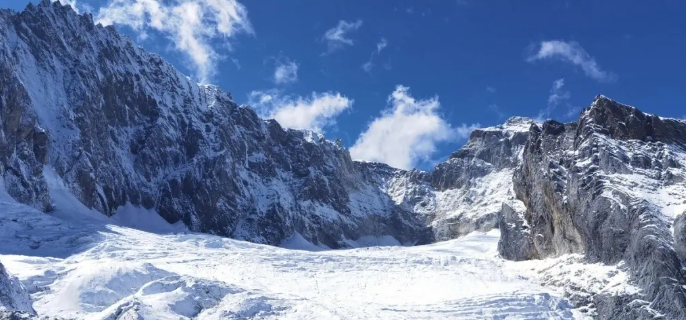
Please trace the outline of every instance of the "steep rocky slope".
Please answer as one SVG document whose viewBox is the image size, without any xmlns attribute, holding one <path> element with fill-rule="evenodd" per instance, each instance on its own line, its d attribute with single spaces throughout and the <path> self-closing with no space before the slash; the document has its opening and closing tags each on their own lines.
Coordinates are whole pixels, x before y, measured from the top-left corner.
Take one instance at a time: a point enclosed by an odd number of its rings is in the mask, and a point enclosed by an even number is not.
<svg viewBox="0 0 686 320">
<path fill-rule="evenodd" d="M 23 314 L 29 315 L 35 313 L 32 307 L 32 302 L 27 291 L 21 284 L 18 279 L 8 274 L 4 267 L 0 262 L 0 319 L 13 316 L 18 317 Z"/>
<path fill-rule="evenodd" d="M 260 120 L 250 107 L 238 106 L 229 94 L 213 86 L 195 84 L 156 55 L 147 53 L 112 28 L 95 25 L 90 14 L 78 15 L 70 7 L 46 1 L 18 13 L 0 10 L 0 113 L 0 170 L 7 192 L 18 200 L 48 212 L 52 207 L 43 172 L 57 175 L 77 199 L 87 206 L 108 215 L 115 215 L 127 204 L 154 210 L 170 222 L 182 221 L 189 229 L 262 243 L 279 244 L 290 237 L 300 235 L 312 242 L 334 248 L 344 247 L 363 236 L 392 236 L 404 244 L 420 244 L 454 237 L 476 229 L 489 229 L 496 225 L 498 206 L 492 200 L 513 195 L 508 172 L 499 169 L 513 170 L 524 143 L 529 120 L 518 118 L 501 127 L 475 131 L 469 145 L 431 173 L 396 170 L 378 164 L 353 163 L 346 149 L 313 133 L 283 129 L 277 122 Z M 476 217 L 473 208 L 486 209 Z"/>
<path fill-rule="evenodd" d="M 647 318 L 666 314 L 670 318 L 686 318 L 686 294 L 682 286 L 686 283 L 682 270 L 684 246 L 684 211 L 686 204 L 686 123 L 643 113 L 635 108 L 621 104 L 599 95 L 590 106 L 583 111 L 578 121 L 564 124 L 549 120 L 540 126 L 532 126 L 524 152 L 522 164 L 515 172 L 513 179 L 516 196 L 524 205 L 515 209 L 505 205 L 500 250 L 503 256 L 517 260 L 542 258 L 571 253 L 583 253 L 590 262 L 625 265 L 643 292 L 632 297 L 597 296 L 592 300 L 601 318 Z"/>
<path fill-rule="evenodd" d="M 436 241 L 451 239 L 476 230 L 486 231 L 497 227 L 500 220 L 501 203 L 511 203 L 515 199 L 512 184 L 512 177 L 514 170 L 521 162 L 521 157 L 533 120 L 520 117 L 513 117 L 500 126 L 478 129 L 472 132 L 468 143 L 458 151 L 452 154 L 447 161 L 439 164 L 430 172 L 397 170 L 379 163 L 355 163 L 370 183 L 390 196 L 394 203 L 406 210 L 414 213 L 429 223 Z"/>
<path fill-rule="evenodd" d="M 91 15 L 78 15 L 69 7 L 45 0 L 19 13 L 0 9 L 0 188 L 18 201 L 46 212 L 56 209 L 47 182 L 62 184 L 79 202 L 106 215 L 117 215 L 130 206 L 153 210 L 171 223 L 180 221 L 192 230 L 274 245 L 301 236 L 312 244 L 334 248 L 373 243 L 378 236 L 391 236 L 402 244 L 422 244 L 455 238 L 473 231 L 501 227 L 500 254 L 510 260 L 531 260 L 579 253 L 588 262 L 622 267 L 642 291 L 622 294 L 589 293 L 576 285 L 570 289 L 575 303 L 594 309 L 599 318 L 686 317 L 686 279 L 681 271 L 686 255 L 686 122 L 658 117 L 600 96 L 582 113 L 578 121 L 565 124 L 549 120 L 541 124 L 516 116 L 500 126 L 474 130 L 467 144 L 430 172 L 398 170 L 379 163 L 355 162 L 341 144 L 309 132 L 284 129 L 276 121 L 260 119 L 250 107 L 237 105 L 229 94 L 216 87 L 194 83 L 156 55 L 147 53 L 111 28 L 94 24 Z"/>
</svg>

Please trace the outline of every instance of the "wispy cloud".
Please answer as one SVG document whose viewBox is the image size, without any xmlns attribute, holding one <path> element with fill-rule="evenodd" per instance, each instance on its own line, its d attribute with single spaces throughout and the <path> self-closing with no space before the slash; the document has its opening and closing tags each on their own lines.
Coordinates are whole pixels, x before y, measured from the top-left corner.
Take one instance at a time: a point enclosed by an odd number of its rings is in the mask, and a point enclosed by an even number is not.
<svg viewBox="0 0 686 320">
<path fill-rule="evenodd" d="M 539 113 L 535 119 L 538 122 L 542 122 L 550 118 L 552 113 L 560 104 L 565 103 L 569 100 L 571 96 L 569 92 L 563 89 L 565 81 L 563 77 L 554 81 L 547 100 L 547 104 L 546 108 L 540 110 Z"/>
<path fill-rule="evenodd" d="M 323 133 L 325 128 L 335 124 L 335 118 L 344 111 L 352 107 L 354 101 L 338 93 L 331 92 L 319 93 L 314 92 L 308 97 L 292 97 L 287 95 L 283 95 L 280 91 L 272 89 L 265 91 L 253 91 L 249 96 L 249 103 L 261 117 L 265 118 L 274 119 L 283 126 L 288 128 L 313 131 Z"/>
<path fill-rule="evenodd" d="M 580 67 L 587 76 L 602 82 L 610 82 L 616 80 L 617 76 L 610 72 L 602 70 L 598 63 L 577 42 L 566 42 L 558 40 L 544 41 L 537 46 L 538 50 L 527 58 L 527 61 L 532 62 L 539 60 L 552 59 L 556 59 L 567 62 Z"/>
<path fill-rule="evenodd" d="M 370 60 L 366 62 L 362 65 L 362 68 L 365 72 L 370 73 L 371 73 L 372 69 L 374 64 L 373 63 L 370 58 Z"/>
<path fill-rule="evenodd" d="M 116 24 L 127 26 L 143 34 L 152 29 L 161 33 L 170 38 L 175 48 L 187 56 L 195 69 L 198 80 L 205 83 L 214 75 L 216 62 L 223 57 L 212 48 L 211 42 L 218 39 L 226 40 L 240 33 L 254 34 L 253 28 L 248 18 L 248 11 L 243 5 L 235 0 L 174 0 L 170 1 L 154 0 L 111 0 L 108 4 L 100 9 L 97 15 L 97 20 L 104 25 Z M 230 48 L 225 40 L 223 44 Z"/>
<path fill-rule="evenodd" d="M 496 91 L 497 91 L 495 87 L 487 86 L 486 90 L 490 93 L 496 93 Z"/>
<path fill-rule="evenodd" d="M 74 11 L 79 12 L 79 8 L 77 5 L 77 1 L 75 0 L 59 0 L 62 5 L 70 5 Z M 51 0 L 51 2 L 55 2 L 58 0 Z"/>
<path fill-rule="evenodd" d="M 409 169 L 415 166 L 422 160 L 429 160 L 436 150 L 436 146 L 439 142 L 466 139 L 479 124 L 469 125 L 464 124 L 458 127 L 453 127 L 439 114 L 440 104 L 437 97 L 423 100 L 416 100 L 409 93 L 409 88 L 398 85 L 388 99 L 389 107 L 382 112 L 381 116 L 373 120 L 366 130 L 357 140 L 354 146 L 350 148 L 351 156 L 356 159 L 382 162 L 398 168 Z"/>
<path fill-rule="evenodd" d="M 495 113 L 498 117 L 500 119 L 502 119 L 506 117 L 505 111 L 504 113 L 499 106 L 495 104 L 490 104 L 488 107 L 488 109 Z"/>
<path fill-rule="evenodd" d="M 377 54 L 381 53 L 382 50 L 386 48 L 388 44 L 386 39 L 385 38 L 381 38 L 381 39 L 377 44 Z"/>
<path fill-rule="evenodd" d="M 562 101 L 570 99 L 570 93 L 562 90 L 564 83 L 564 78 L 554 80 L 548 99 L 548 105 L 555 106 L 559 105 Z"/>
<path fill-rule="evenodd" d="M 570 119 L 579 116 L 580 113 L 582 109 L 583 108 L 579 106 L 573 107 L 575 106 L 569 106 L 564 116 L 566 119 Z"/>
<path fill-rule="evenodd" d="M 368 73 L 371 73 L 374 63 L 375 60 L 380 54 L 388 45 L 388 43 L 386 39 L 385 38 L 381 38 L 377 45 L 376 44 L 377 49 L 371 53 L 369 60 L 362 65 L 363 70 Z"/>
<path fill-rule="evenodd" d="M 241 65 L 239 60 L 235 58 L 231 58 L 232 63 L 234 64 L 238 71 L 239 70 L 241 69 Z"/>
<path fill-rule="evenodd" d="M 297 71 L 298 73 L 298 65 L 294 61 L 277 59 L 276 61 L 276 65 L 273 77 L 273 81 L 277 84 L 284 84 L 296 82 L 298 79 Z"/>
<path fill-rule="evenodd" d="M 363 23 L 362 20 L 351 22 L 340 20 L 337 26 L 330 29 L 325 32 L 323 39 L 327 45 L 327 51 L 323 54 L 328 54 L 340 49 L 347 45 L 351 46 L 354 45 L 354 41 L 346 35 L 348 33 L 357 30 L 361 27 Z"/>
</svg>

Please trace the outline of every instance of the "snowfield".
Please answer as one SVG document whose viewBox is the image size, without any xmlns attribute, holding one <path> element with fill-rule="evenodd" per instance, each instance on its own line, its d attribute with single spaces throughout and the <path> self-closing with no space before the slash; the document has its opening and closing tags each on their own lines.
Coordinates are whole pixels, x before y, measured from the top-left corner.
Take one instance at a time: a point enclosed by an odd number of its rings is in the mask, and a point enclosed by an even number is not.
<svg viewBox="0 0 686 320">
<path fill-rule="evenodd" d="M 288 248 L 266 246 L 209 235 L 188 233 L 179 226 L 172 226 L 150 217 L 148 225 L 125 214 L 110 219 L 90 211 L 72 199 L 54 181 L 50 185 L 57 211 L 45 214 L 18 203 L 0 192 L 0 261 L 31 293 L 37 314 L 82 319 L 457 319 L 574 319 L 584 316 L 562 297 L 564 284 L 597 284 L 598 290 L 632 290 L 625 285 L 625 275 L 613 267 L 585 265 L 568 256 L 544 261 L 510 262 L 497 256 L 498 231 L 471 234 L 456 240 L 415 247 L 381 246 L 342 250 L 322 250 L 296 236 L 287 242 Z M 157 232 L 148 232 L 123 226 L 132 220 L 140 228 Z M 377 239 L 376 243 L 393 244 L 387 239 Z M 544 282 L 552 285 L 547 287 L 538 284 Z"/>
</svg>

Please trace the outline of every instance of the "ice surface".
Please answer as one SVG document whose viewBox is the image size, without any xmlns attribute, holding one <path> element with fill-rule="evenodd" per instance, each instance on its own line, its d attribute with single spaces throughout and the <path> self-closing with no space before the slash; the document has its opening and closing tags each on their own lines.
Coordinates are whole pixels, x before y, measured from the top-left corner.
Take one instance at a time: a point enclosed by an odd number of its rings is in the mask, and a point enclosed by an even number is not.
<svg viewBox="0 0 686 320">
<path fill-rule="evenodd" d="M 390 239 L 363 239 L 358 245 L 393 245 L 344 250 L 324 250 L 296 237 L 284 245 L 304 250 L 291 250 L 207 235 L 187 233 L 167 234 L 147 232 L 117 225 L 107 221 L 88 221 L 79 223 L 65 213 L 66 220 L 39 212 L 4 196 L 0 200 L 0 220 L 3 229 L 0 261 L 30 290 L 37 314 L 86 319 L 297 319 L 338 319 L 459 318 L 570 319 L 574 317 L 573 309 L 562 297 L 559 289 L 537 285 L 537 278 L 521 275 L 496 255 L 498 232 L 474 233 L 459 239 L 425 246 L 405 247 Z M 42 245 L 35 250 L 25 244 L 26 239 L 34 239 Z M 40 247 L 49 246 L 52 251 L 62 253 L 50 255 Z"/>
</svg>

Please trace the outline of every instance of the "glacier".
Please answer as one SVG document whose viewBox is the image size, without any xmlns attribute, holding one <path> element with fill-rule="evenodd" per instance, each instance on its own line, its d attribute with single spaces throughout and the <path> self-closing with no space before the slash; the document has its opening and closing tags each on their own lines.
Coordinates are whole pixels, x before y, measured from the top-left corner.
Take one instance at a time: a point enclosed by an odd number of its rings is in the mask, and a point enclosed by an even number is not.
<svg viewBox="0 0 686 320">
<path fill-rule="evenodd" d="M 430 171 L 396 169 L 384 164 L 354 161 L 340 141 L 328 141 L 321 134 L 283 128 L 277 121 L 259 118 L 250 106 L 238 105 L 230 94 L 217 87 L 195 83 L 157 55 L 146 52 L 114 28 L 95 24 L 90 14 L 78 15 L 71 7 L 45 0 L 20 12 L 0 9 L 0 318 L 50 318 L 105 319 L 286 318 L 395 319 L 399 318 L 532 319 L 622 319 L 685 318 L 686 310 L 686 122 L 652 115 L 599 94 L 571 123 L 512 117 L 501 125 L 473 130 L 467 143 Z"/>
<path fill-rule="evenodd" d="M 459 239 L 422 246 L 383 246 L 316 251 L 302 245 L 295 249 L 281 248 L 186 231 L 162 221 L 150 232 L 131 228 L 113 218 L 89 216 L 88 209 L 79 204 L 47 214 L 17 202 L 0 190 L 0 261 L 31 295 L 36 314 L 54 317 L 86 319 L 313 319 L 386 319 L 409 318 L 436 319 L 454 318 L 573 319 L 577 312 L 565 299 L 559 287 L 538 285 L 544 276 L 567 282 L 563 276 L 542 271 L 551 267 L 528 262 L 512 262 L 500 258 L 497 252 L 498 230 L 472 233 Z M 625 290 L 621 271 L 607 269 L 598 283 L 615 281 L 620 290 Z M 556 262 L 571 268 L 583 268 L 583 263 Z M 608 267 L 584 265 L 594 271 Z M 19 308 L 15 310 L 33 313 L 33 309 Z M 59 189 L 50 192 L 59 196 Z"/>
</svg>

